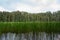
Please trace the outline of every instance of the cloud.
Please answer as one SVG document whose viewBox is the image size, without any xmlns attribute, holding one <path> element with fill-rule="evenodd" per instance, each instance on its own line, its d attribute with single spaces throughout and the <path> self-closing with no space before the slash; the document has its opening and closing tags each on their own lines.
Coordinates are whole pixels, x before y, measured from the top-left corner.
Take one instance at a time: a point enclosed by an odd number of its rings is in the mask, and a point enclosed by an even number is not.
<svg viewBox="0 0 60 40">
<path fill-rule="evenodd" d="M 40 12 L 52 11 L 51 12 L 55 11 L 60 10 L 60 4 L 57 3 L 57 0 L 22 0 L 22 2 L 11 3 L 9 6 L 9 8 L 16 10 L 29 12 L 35 13 Z M 3 7 L 2 8 L 5 10 Z M 10 11 L 11 11 L 11 10 L 10 9 Z"/>
<path fill-rule="evenodd" d="M 60 10 L 60 4 L 57 3 L 57 0 L 56 0 L 48 7 L 52 10 L 50 11 L 56 11 Z"/>
<path fill-rule="evenodd" d="M 5 10 L 1 5 L 0 7 L 0 11 L 5 11 Z"/>
<path fill-rule="evenodd" d="M 0 6 L 0 11 L 10 11 L 4 8 L 5 7 Z"/>
<path fill-rule="evenodd" d="M 34 6 L 36 7 L 32 6 L 22 3 L 17 3 L 14 5 L 12 5 L 12 9 L 13 8 L 16 10 L 22 11 L 33 12 L 38 12 L 41 11 L 39 10 L 43 8 L 40 6 Z M 40 8 L 40 7 L 41 7 L 41 8 Z"/>
</svg>

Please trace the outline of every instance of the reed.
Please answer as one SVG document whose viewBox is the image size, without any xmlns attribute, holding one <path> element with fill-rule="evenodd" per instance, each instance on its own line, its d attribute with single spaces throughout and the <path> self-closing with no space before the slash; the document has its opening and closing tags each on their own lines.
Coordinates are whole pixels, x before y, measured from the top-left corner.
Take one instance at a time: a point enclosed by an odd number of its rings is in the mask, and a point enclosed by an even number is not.
<svg viewBox="0 0 60 40">
<path fill-rule="evenodd" d="M 60 32 L 60 22 L 0 22 L 0 33 L 6 33 L 11 32 L 16 33 L 20 33 L 33 32 Z"/>
</svg>

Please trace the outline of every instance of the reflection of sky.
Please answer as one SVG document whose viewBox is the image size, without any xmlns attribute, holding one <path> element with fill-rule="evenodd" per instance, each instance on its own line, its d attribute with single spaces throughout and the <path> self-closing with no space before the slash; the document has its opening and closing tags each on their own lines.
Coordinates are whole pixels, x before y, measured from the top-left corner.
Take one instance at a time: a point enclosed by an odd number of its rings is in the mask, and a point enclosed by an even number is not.
<svg viewBox="0 0 60 40">
<path fill-rule="evenodd" d="M 59 10 L 60 10 L 60 0 L 0 0 L 0 7 L 1 5 L 0 9 L 1 7 L 10 11 L 15 10 L 16 10 L 17 7 L 17 10 L 20 10 L 24 8 L 26 9 L 22 10 L 23 11 L 33 12 L 36 11 L 34 12 L 44 11 L 48 11 L 46 10 L 51 11 L 52 9 L 52 11 L 56 10 L 54 11 Z M 21 8 L 20 6 L 21 4 Z M 56 8 L 55 6 L 56 4 Z M 23 4 L 23 5 L 22 6 L 22 4 Z M 17 5 L 17 6 L 16 7 L 16 5 Z M 50 5 L 51 5 L 51 6 L 50 7 Z M 52 5 L 53 5 L 53 6 L 52 7 Z M 15 6 L 15 7 L 14 8 L 14 6 Z M 26 8 L 26 6 L 27 6 L 27 7 Z M 20 8 L 19 9 L 19 7 L 20 7 Z M 54 8 L 53 9 L 53 7 L 54 7 Z M 31 8 L 31 9 L 30 10 L 30 8 Z M 35 11 L 33 11 L 33 10 L 34 10 Z"/>
</svg>

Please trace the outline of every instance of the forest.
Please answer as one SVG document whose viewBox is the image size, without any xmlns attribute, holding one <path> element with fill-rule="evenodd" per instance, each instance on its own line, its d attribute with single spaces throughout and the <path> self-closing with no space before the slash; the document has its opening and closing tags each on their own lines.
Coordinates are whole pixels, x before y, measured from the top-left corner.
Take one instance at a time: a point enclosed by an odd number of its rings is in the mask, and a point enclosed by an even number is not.
<svg viewBox="0 0 60 40">
<path fill-rule="evenodd" d="M 1 12 L 0 10 L 0 22 L 51 22 L 51 21 L 55 22 L 59 22 L 60 20 L 60 11 L 53 12 L 53 13 L 49 11 L 48 12 L 44 12 L 43 14 L 43 12 L 39 13 L 31 13 L 25 12 L 21 11 L 23 12 L 17 11 L 7 12 L 5 11 Z"/>
</svg>

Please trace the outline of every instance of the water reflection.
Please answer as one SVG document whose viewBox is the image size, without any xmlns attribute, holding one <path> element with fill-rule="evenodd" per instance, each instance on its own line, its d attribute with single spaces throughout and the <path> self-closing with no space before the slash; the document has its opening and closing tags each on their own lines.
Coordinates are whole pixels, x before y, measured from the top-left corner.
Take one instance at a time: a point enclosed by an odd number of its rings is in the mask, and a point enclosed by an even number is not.
<svg viewBox="0 0 60 40">
<path fill-rule="evenodd" d="M 35 33 L 31 32 L 29 33 L 23 33 L 19 34 L 13 33 L 8 33 L 0 35 L 0 40 L 60 40 L 60 34 L 58 33 L 49 33 L 41 32 Z"/>
</svg>

